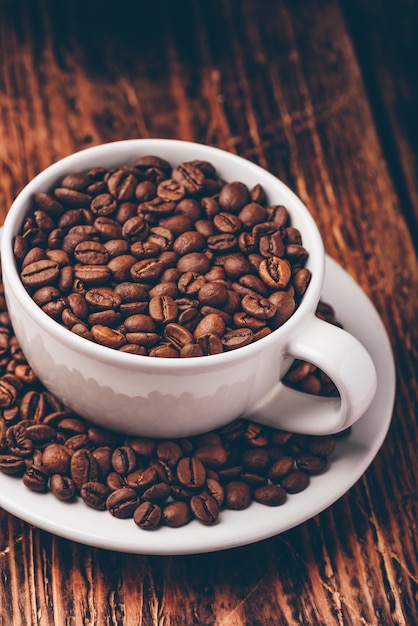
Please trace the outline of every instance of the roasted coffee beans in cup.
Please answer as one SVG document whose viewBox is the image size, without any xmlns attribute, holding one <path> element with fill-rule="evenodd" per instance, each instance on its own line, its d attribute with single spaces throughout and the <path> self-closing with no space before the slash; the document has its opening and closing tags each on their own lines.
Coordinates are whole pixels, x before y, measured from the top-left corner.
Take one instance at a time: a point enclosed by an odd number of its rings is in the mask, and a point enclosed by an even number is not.
<svg viewBox="0 0 418 626">
<path fill-rule="evenodd" d="M 261 184 L 247 186 L 245 181 L 223 182 L 212 163 L 197 159 L 174 165 L 158 155 L 145 155 L 116 168 L 94 167 L 82 172 L 70 172 L 58 180 L 55 185 L 34 195 L 31 209 L 14 241 L 14 252 L 22 283 L 38 306 L 51 317 L 74 333 L 109 348 L 134 354 L 169 358 L 211 355 L 243 347 L 267 335 L 284 324 L 295 311 L 310 282 L 311 271 L 304 266 L 309 253 L 303 245 L 301 233 L 291 222 L 286 206 L 270 203 Z"/>
</svg>

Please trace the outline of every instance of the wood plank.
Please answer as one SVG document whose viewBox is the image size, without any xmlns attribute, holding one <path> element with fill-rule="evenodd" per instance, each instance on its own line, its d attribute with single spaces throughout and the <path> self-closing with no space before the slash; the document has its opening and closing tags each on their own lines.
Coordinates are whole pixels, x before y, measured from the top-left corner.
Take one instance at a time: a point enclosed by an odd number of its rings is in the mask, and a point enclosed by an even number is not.
<svg viewBox="0 0 418 626">
<path fill-rule="evenodd" d="M 399 393 L 391 433 L 372 467 L 352 490 L 332 507 L 301 526 L 261 543 L 221 553 L 180 557 L 150 557 L 119 554 L 81 546 L 33 528 L 0 510 L 0 623 L 55 625 L 105 624 L 253 626 L 311 624 L 343 625 L 412 624 L 417 594 L 417 464 L 413 462 L 417 440 L 417 263 L 412 243 L 409 206 L 415 205 L 416 182 L 412 174 L 416 157 L 415 133 L 406 131 L 402 119 L 413 129 L 408 107 L 416 91 L 413 68 L 400 65 L 408 50 L 383 45 L 392 17 L 401 25 L 388 3 L 367 3 L 377 31 L 370 41 L 352 26 L 361 4 L 322 0 L 268 0 L 159 2 L 157 6 L 123 5 L 123 11 L 109 2 L 61 2 L 25 0 L 20 11 L 15 2 L 2 3 L 0 25 L 0 211 L 3 218 L 16 194 L 35 173 L 68 153 L 100 142 L 135 137 L 175 137 L 205 142 L 242 154 L 283 178 L 303 199 L 319 224 L 328 252 L 349 271 L 374 301 L 386 325 L 397 357 Z M 379 104 L 370 96 L 370 71 L 376 71 Z M 382 134 L 381 108 L 389 121 L 390 134 Z M 388 155 L 389 145 L 396 145 L 396 153 Z"/>
<path fill-rule="evenodd" d="M 416 60 L 418 56 L 418 43 L 416 37 L 418 22 L 418 9 L 415 0 L 402 0 L 395 4 L 385 0 L 380 3 L 365 3 L 356 1 L 352 2 L 342 1 L 343 9 L 358 57 L 385 157 L 400 200 L 402 210 L 408 222 L 416 245 L 418 241 L 418 190 L 417 175 L 418 127 L 416 115 L 418 96 L 418 81 L 416 69 Z"/>
</svg>

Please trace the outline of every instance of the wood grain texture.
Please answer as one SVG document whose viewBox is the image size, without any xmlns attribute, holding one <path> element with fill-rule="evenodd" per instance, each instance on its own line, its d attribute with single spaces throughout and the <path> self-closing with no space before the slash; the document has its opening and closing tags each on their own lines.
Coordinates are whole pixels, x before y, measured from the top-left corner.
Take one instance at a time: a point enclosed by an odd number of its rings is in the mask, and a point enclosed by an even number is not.
<svg viewBox="0 0 418 626">
<path fill-rule="evenodd" d="M 367 93 L 373 109 L 375 119 L 385 156 L 395 184 L 398 196 L 402 202 L 404 214 L 409 222 L 411 231 L 417 244 L 418 198 L 418 187 L 417 180 L 418 164 L 417 160 L 418 128 L 416 117 L 416 96 L 418 89 L 418 80 L 415 66 L 418 53 L 418 43 L 415 35 L 418 24 L 418 8 L 414 0 L 403 2 L 399 7 L 392 3 L 384 2 L 380 4 L 356 2 L 344 2 L 343 6 L 349 28 L 352 34 L 354 45 L 362 61 L 362 72 L 365 78 Z"/>
<path fill-rule="evenodd" d="M 168 137 L 206 142 L 240 154 L 275 172 L 299 194 L 317 220 L 329 254 L 344 266 L 372 299 L 388 331 L 396 358 L 398 392 L 391 430 L 374 463 L 356 485 L 329 509 L 297 528 L 255 545 L 213 554 L 172 557 L 124 555 L 78 545 L 39 530 L 0 510 L 0 623 L 4 625 L 210 625 L 223 626 L 260 625 L 411 626 L 417 619 L 418 578 L 417 349 L 417 261 L 413 243 L 418 210 L 416 109 L 418 97 L 413 1 L 367 3 L 332 0 L 228 0 L 143 3 L 97 1 L 1 0 L 0 5 L 0 212 L 3 219 L 14 197 L 32 176 L 54 161 L 74 151 L 106 141 L 138 137 Z"/>
</svg>

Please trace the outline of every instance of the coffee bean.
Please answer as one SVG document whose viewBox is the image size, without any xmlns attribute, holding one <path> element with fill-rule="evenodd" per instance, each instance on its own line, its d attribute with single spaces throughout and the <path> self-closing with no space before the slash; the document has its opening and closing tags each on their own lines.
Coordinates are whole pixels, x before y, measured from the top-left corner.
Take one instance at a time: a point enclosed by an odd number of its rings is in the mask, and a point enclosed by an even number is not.
<svg viewBox="0 0 418 626">
<path fill-rule="evenodd" d="M 91 196 L 82 192 L 66 187 L 57 187 L 54 191 L 54 195 L 61 204 L 68 207 L 89 207 L 91 200 Z"/>
<path fill-rule="evenodd" d="M 125 486 L 124 488 L 118 489 L 109 494 L 106 500 L 106 509 L 115 517 L 121 519 L 125 519 L 133 517 L 135 511 L 140 503 L 140 499 L 137 493 L 134 489 Z"/>
<path fill-rule="evenodd" d="M 88 290 L 85 295 L 85 300 L 87 304 L 95 310 L 102 311 L 112 309 L 118 309 L 118 308 L 122 302 L 122 298 L 111 288 L 102 286 L 104 287 L 98 287 Z"/>
<path fill-rule="evenodd" d="M 188 230 L 178 235 L 178 237 L 174 240 L 173 245 L 173 249 L 179 256 L 183 256 L 190 253 L 195 252 L 199 252 L 203 249 L 206 244 L 206 238 L 200 233 L 196 231 L 192 230 Z"/>
<path fill-rule="evenodd" d="M 155 330 L 155 323 L 153 319 L 149 316 L 144 314 L 136 314 L 127 317 L 124 322 L 124 326 L 127 332 L 136 333 L 134 332 L 153 333 Z"/>
<path fill-rule="evenodd" d="M 202 356 L 204 355 L 204 352 L 201 346 L 197 344 L 185 344 L 180 350 L 180 357 L 185 358 L 190 358 Z"/>
<path fill-rule="evenodd" d="M 134 163 L 134 166 L 141 170 L 147 171 L 150 168 L 157 168 L 167 172 L 171 170 L 170 164 L 164 159 L 158 156 L 152 155 L 145 155 L 137 158 Z"/>
<path fill-rule="evenodd" d="M 227 212 L 219 212 L 213 217 L 213 222 L 217 230 L 222 233 L 237 233 L 241 230 L 242 226 L 241 222 L 237 216 L 231 213 Z"/>
<path fill-rule="evenodd" d="M 223 352 L 223 346 L 220 337 L 217 335 L 211 333 L 198 337 L 197 340 L 198 345 L 202 351 L 203 355 L 210 355 L 219 354 Z"/>
<path fill-rule="evenodd" d="M 135 451 L 137 455 L 144 457 L 149 458 L 153 456 L 155 452 L 157 443 L 154 439 L 147 438 L 143 437 L 136 437 L 129 440 L 129 444 L 131 448 Z"/>
<path fill-rule="evenodd" d="M 91 327 L 98 324 L 102 324 L 112 328 L 119 326 L 122 320 L 120 312 L 116 311 L 113 309 L 107 309 L 100 311 L 93 311 L 89 314 L 87 318 L 87 322 Z"/>
<path fill-rule="evenodd" d="M 302 245 L 302 239 L 300 231 L 296 228 L 291 226 L 289 226 L 284 229 L 283 233 L 284 239 L 287 245 L 292 244 Z"/>
<path fill-rule="evenodd" d="M 281 487 L 288 493 L 293 494 L 298 493 L 308 487 L 310 480 L 308 474 L 304 472 L 297 470 L 293 470 L 285 476 L 280 482 Z"/>
<path fill-rule="evenodd" d="M 253 338 L 253 331 L 249 328 L 238 328 L 225 333 L 221 339 L 222 344 L 225 350 L 234 350 L 241 347 L 247 345 L 252 342 Z"/>
<path fill-rule="evenodd" d="M 26 428 L 26 433 L 27 437 L 37 445 L 42 445 L 51 442 L 55 439 L 56 433 L 55 429 L 50 426 L 46 424 L 39 423 L 35 423 Z"/>
<path fill-rule="evenodd" d="M 52 215 L 56 217 L 62 215 L 64 212 L 64 208 L 62 204 L 51 194 L 43 192 L 37 192 L 35 195 L 35 202 L 36 206 L 40 207 L 50 215 Z"/>
<path fill-rule="evenodd" d="M 121 168 L 112 173 L 108 179 L 107 184 L 110 193 L 118 200 L 128 200 L 133 197 L 138 181 L 136 177 L 131 173 Z"/>
<path fill-rule="evenodd" d="M 294 275 L 293 282 L 295 291 L 299 297 L 303 296 L 310 282 L 311 276 L 311 271 L 307 268 L 300 268 Z"/>
<path fill-rule="evenodd" d="M 72 412 L 68 411 L 61 407 L 61 404 L 56 406 L 51 406 L 44 416 L 42 417 L 41 421 L 46 424 L 56 427 L 62 420 L 73 415 Z"/>
<path fill-rule="evenodd" d="M 99 235 L 103 242 L 109 240 L 121 238 L 122 234 L 122 228 L 120 224 L 115 220 L 109 217 L 103 216 L 98 216 L 93 223 L 93 227 L 96 232 Z"/>
<path fill-rule="evenodd" d="M 225 502 L 226 508 L 236 510 L 241 510 L 247 508 L 251 503 L 251 491 L 249 487 L 245 482 L 241 481 L 233 480 L 226 485 L 225 490 Z"/>
<path fill-rule="evenodd" d="M 6 380 L 4 378 L 0 378 L 0 408 L 7 408 L 11 406 L 16 402 L 17 396 L 17 390 L 15 386 Z"/>
<path fill-rule="evenodd" d="M 264 485 L 268 483 L 268 481 L 266 477 L 259 474 L 246 471 L 241 471 L 239 478 L 252 488 L 256 488 L 256 487 Z"/>
<path fill-rule="evenodd" d="M 171 344 L 176 348 L 180 350 L 185 346 L 193 342 L 193 336 L 191 332 L 186 328 L 178 324 L 170 323 L 166 325 L 164 332 L 164 338 Z"/>
<path fill-rule="evenodd" d="M 269 464 L 270 464 L 270 458 L 269 454 L 266 449 L 262 448 L 252 448 L 244 451 L 241 457 L 242 464 L 247 471 L 264 474 L 266 472 Z"/>
<path fill-rule="evenodd" d="M 70 477 L 59 474 L 53 474 L 50 479 L 50 484 L 49 484 L 51 491 L 56 498 L 63 501 L 69 501 L 74 499 L 77 492 L 77 488 L 74 482 Z"/>
<path fill-rule="evenodd" d="M 74 274 L 75 278 L 81 281 L 84 285 L 88 287 L 101 285 L 105 283 L 109 280 L 111 274 L 108 266 L 104 265 L 94 265 L 90 264 L 82 265 L 78 264 L 74 266 Z"/>
<path fill-rule="evenodd" d="M 305 472 L 310 475 L 320 474 L 326 469 L 328 464 L 326 458 L 320 456 L 316 456 L 308 453 L 302 453 L 297 456 L 296 461 L 297 467 Z"/>
<path fill-rule="evenodd" d="M 167 441 L 163 440 L 158 443 L 156 450 L 157 458 L 165 463 L 170 467 L 174 468 L 183 456 L 183 452 L 180 446 L 174 441 Z"/>
<path fill-rule="evenodd" d="M 83 484 L 80 489 L 80 495 L 85 504 L 93 509 L 102 511 L 106 510 L 106 502 L 109 495 L 109 488 L 105 485 L 99 482 L 95 481 L 90 481 Z"/>
<path fill-rule="evenodd" d="M 328 457 L 334 452 L 336 444 L 335 437 L 330 435 L 328 436 L 323 436 L 313 437 L 309 438 L 308 443 L 308 449 L 312 454 L 324 457 Z"/>
<path fill-rule="evenodd" d="M 228 291 L 225 285 L 219 282 L 211 282 L 207 283 L 205 281 L 198 291 L 198 298 L 201 305 L 207 305 L 215 307 L 221 307 L 226 303 L 228 296 Z"/>
<path fill-rule="evenodd" d="M 219 337 L 223 335 L 225 331 L 225 322 L 219 314 L 212 313 L 204 316 L 200 321 L 196 327 L 194 331 L 194 337 L 197 339 L 209 335 L 215 335 Z"/>
<path fill-rule="evenodd" d="M 185 296 L 192 297 L 196 296 L 200 291 L 205 284 L 205 279 L 203 275 L 192 271 L 186 271 L 180 275 L 177 285 L 179 293 Z"/>
<path fill-rule="evenodd" d="M 109 254 L 104 245 L 97 241 L 82 241 L 76 245 L 73 253 L 76 260 L 79 263 L 85 264 L 102 265 L 106 264 L 109 260 Z"/>
<path fill-rule="evenodd" d="M 0 417 L 0 429 L 3 427 L 7 427 L 20 421 L 29 423 L 25 430 L 27 431 L 29 427 L 29 424 L 34 424 L 42 419 L 46 407 L 44 403 L 40 402 L 41 394 L 34 390 L 24 393 L 23 398 L 17 400 L 17 404 L 15 406 L 8 408 L 2 410 L 2 420 Z M 37 416 L 38 407 L 40 407 L 40 412 Z"/>
<path fill-rule="evenodd" d="M 91 329 L 92 336 L 94 337 L 95 341 L 101 345 L 115 349 L 118 349 L 123 346 L 126 342 L 126 338 L 124 334 L 103 324 L 95 324 Z"/>
<path fill-rule="evenodd" d="M 252 196 L 256 194 L 256 192 L 250 194 L 253 201 L 247 204 L 243 207 L 238 215 L 238 217 L 243 225 L 247 228 L 251 229 L 255 225 L 266 221 L 267 213 L 265 208 L 262 204 L 264 201 L 264 195 L 262 191 L 262 187 L 258 185 L 257 189 L 262 193 L 258 195 L 260 202 L 259 202 Z"/>
<path fill-rule="evenodd" d="M 261 278 L 266 284 L 268 286 L 274 289 L 284 289 L 289 282 L 292 272 L 289 262 L 284 259 L 273 256 L 263 260 L 260 265 L 258 270 Z"/>
<path fill-rule="evenodd" d="M 237 237 L 233 234 L 229 233 L 213 234 L 207 238 L 207 243 L 208 249 L 216 253 L 230 253 L 237 249 L 238 243 Z"/>
<path fill-rule="evenodd" d="M 80 191 L 84 191 L 89 185 L 91 181 L 91 177 L 87 174 L 81 173 L 71 173 L 63 177 L 61 184 L 62 187 L 66 187 Z"/>
<path fill-rule="evenodd" d="M 44 260 L 48 258 L 44 249 L 40 247 L 34 247 L 30 248 L 22 261 L 21 265 L 22 269 L 35 263 L 39 261 Z"/>
<path fill-rule="evenodd" d="M 276 307 L 276 311 L 270 322 L 272 328 L 276 329 L 283 325 L 291 316 L 295 310 L 296 304 L 294 299 L 291 294 L 285 291 L 277 291 L 270 295 L 268 299 Z"/>
<path fill-rule="evenodd" d="M 112 460 L 113 448 L 110 446 L 100 446 L 93 449 L 92 452 L 93 456 L 97 462 L 99 469 L 99 477 L 104 480 L 108 474 L 112 472 L 113 468 L 112 464 Z M 90 443 L 87 435 L 87 441 L 84 442 L 81 447 L 89 447 Z M 67 440 L 66 444 L 67 446 L 74 437 L 69 440 Z M 76 437 L 86 437 L 86 435 L 79 435 Z"/>
<path fill-rule="evenodd" d="M 112 455 L 112 465 L 115 471 L 120 474 L 124 475 L 128 474 L 133 471 L 136 465 L 136 456 L 134 450 L 129 446 L 118 446 L 114 451 Z"/>
<path fill-rule="evenodd" d="M 246 426 L 243 436 L 247 443 L 252 446 L 259 447 L 263 447 L 267 445 L 268 441 L 267 432 L 265 428 L 261 425 L 253 422 L 249 422 Z"/>
<path fill-rule="evenodd" d="M 6 432 L 6 439 L 8 448 L 12 455 L 13 454 L 25 458 L 31 456 L 34 447 L 31 439 L 27 436 L 26 429 L 23 422 L 10 426 Z"/>
<path fill-rule="evenodd" d="M 48 486 L 49 474 L 41 467 L 35 465 L 31 465 L 25 472 L 22 477 L 23 484 L 31 490 L 37 492 L 42 493 L 48 490 Z"/>
<path fill-rule="evenodd" d="M 132 265 L 130 269 L 130 275 L 132 279 L 136 282 L 141 283 L 153 283 L 160 276 L 164 269 L 164 265 L 155 258 L 151 258 L 149 259 L 144 259 Z"/>
<path fill-rule="evenodd" d="M 175 501 L 166 505 L 162 510 L 162 517 L 164 524 L 170 527 L 177 528 L 186 525 L 191 519 L 191 514 L 190 507 L 188 503 L 183 501 Z"/>
<path fill-rule="evenodd" d="M 205 487 L 208 493 L 216 502 L 219 508 L 223 505 L 225 494 L 224 489 L 220 482 L 213 478 L 207 478 Z"/>
<path fill-rule="evenodd" d="M 281 456 L 272 464 L 268 472 L 268 476 L 271 481 L 275 483 L 280 483 L 281 479 L 291 472 L 294 466 L 294 459 L 289 456 Z"/>
<path fill-rule="evenodd" d="M 219 506 L 215 499 L 210 494 L 203 493 L 193 496 L 190 500 L 190 508 L 195 519 L 196 519 L 205 525 L 213 525 L 217 521 L 219 513 Z"/>
<path fill-rule="evenodd" d="M 226 275 L 228 277 L 235 280 L 240 278 L 245 275 L 248 275 L 251 270 L 251 266 L 247 258 L 243 255 L 239 253 L 235 253 L 233 254 L 227 255 L 223 263 L 223 268 Z"/>
<path fill-rule="evenodd" d="M 23 458 L 19 456 L 11 454 L 0 454 L 0 471 L 7 475 L 19 476 L 23 475 L 26 469 L 26 464 Z"/>
<path fill-rule="evenodd" d="M 153 182 L 149 180 L 141 181 L 137 186 L 135 190 L 135 195 L 136 199 L 140 202 L 144 202 L 145 201 L 150 200 L 155 196 L 156 190 L 156 186 Z"/>
<path fill-rule="evenodd" d="M 149 313 L 151 318 L 158 323 L 166 324 L 177 319 L 178 312 L 178 308 L 173 298 L 168 295 L 163 295 L 159 296 L 151 297 L 149 304 Z"/>
<path fill-rule="evenodd" d="M 142 500 L 149 501 L 161 504 L 168 498 L 171 492 L 170 485 L 165 482 L 157 482 L 146 489 L 141 495 Z"/>
<path fill-rule="evenodd" d="M 282 234 L 280 230 L 275 230 L 274 232 L 261 236 L 258 245 L 259 251 L 262 256 L 266 258 L 272 257 L 272 256 L 281 258 L 284 254 L 285 248 L 282 237 Z"/>
<path fill-rule="evenodd" d="M 160 198 L 164 200 L 175 201 L 180 201 L 185 197 L 186 193 L 185 187 L 179 182 L 173 179 L 167 179 L 161 182 L 160 182 L 157 188 L 157 194 Z"/>
<path fill-rule="evenodd" d="M 257 487 L 253 492 L 253 497 L 256 502 L 269 506 L 279 506 L 284 504 L 287 498 L 287 493 L 282 487 L 278 485 L 267 484 Z"/>
<path fill-rule="evenodd" d="M 48 259 L 36 261 L 25 266 L 21 272 L 21 279 L 25 287 L 32 289 L 38 289 L 43 286 L 52 284 L 57 281 L 59 274 L 59 267 L 57 263 Z"/>
<path fill-rule="evenodd" d="M 299 261 L 297 262 L 305 261 L 308 256 L 308 252 L 302 245 L 294 243 L 289 243 L 286 246 L 286 257 L 292 262 Z"/>
<path fill-rule="evenodd" d="M 180 257 L 177 264 L 177 268 L 182 272 L 192 272 L 198 274 L 204 274 L 208 272 L 210 268 L 210 260 L 204 253 L 200 252 L 190 252 Z"/>
<path fill-rule="evenodd" d="M 70 453 L 83 448 L 90 448 L 88 436 L 85 434 L 77 434 L 79 435 L 74 435 L 65 440 L 65 445 L 67 449 Z M 58 439 L 60 438 L 58 435 Z"/>
<path fill-rule="evenodd" d="M 181 485 L 183 485 L 188 488 L 195 489 L 199 489 L 204 485 L 206 478 L 206 471 L 204 465 L 199 459 L 191 457 L 183 457 L 179 462 L 177 466 L 177 477 Z"/>
<path fill-rule="evenodd" d="M 126 484 L 136 489 L 141 493 L 145 491 L 150 487 L 159 481 L 159 477 L 155 468 L 153 467 L 147 467 L 145 468 L 141 468 L 127 475 L 126 480 Z"/>
<path fill-rule="evenodd" d="M 193 453 L 194 458 L 195 458 L 202 462 L 205 468 L 216 469 L 225 465 L 228 459 L 228 453 L 226 448 L 220 443 L 208 443 L 197 447 L 197 448 Z"/>
<path fill-rule="evenodd" d="M 242 307 L 245 312 L 249 315 L 257 319 L 263 320 L 267 320 L 273 317 L 276 312 L 276 308 L 274 304 L 268 299 L 258 295 L 246 294 L 242 300 Z"/>
<path fill-rule="evenodd" d="M 143 502 L 135 509 L 133 517 L 135 524 L 140 528 L 146 530 L 153 530 L 159 526 L 162 518 L 162 511 L 159 505 L 152 502 Z"/>
<path fill-rule="evenodd" d="M 99 477 L 99 469 L 98 462 L 90 451 L 86 449 L 80 449 L 75 451 L 70 460 L 70 469 L 71 477 L 79 490 L 85 483 L 97 481 Z"/>
<path fill-rule="evenodd" d="M 52 443 L 45 448 L 43 452 L 43 457 L 42 461 L 44 466 L 50 474 L 57 474 L 68 475 L 70 471 L 70 467 L 71 455 L 65 448 L 63 445 L 56 443 Z"/>
<path fill-rule="evenodd" d="M 205 177 L 201 170 L 191 163 L 183 163 L 173 169 L 172 174 L 173 179 L 182 185 L 183 188 L 192 196 L 197 195 L 203 191 L 205 183 Z"/>
<path fill-rule="evenodd" d="M 237 181 L 235 182 L 227 183 L 222 189 L 219 195 L 219 203 L 223 209 L 235 213 L 241 210 L 248 202 L 250 198 L 248 189 L 244 183 Z"/>
</svg>

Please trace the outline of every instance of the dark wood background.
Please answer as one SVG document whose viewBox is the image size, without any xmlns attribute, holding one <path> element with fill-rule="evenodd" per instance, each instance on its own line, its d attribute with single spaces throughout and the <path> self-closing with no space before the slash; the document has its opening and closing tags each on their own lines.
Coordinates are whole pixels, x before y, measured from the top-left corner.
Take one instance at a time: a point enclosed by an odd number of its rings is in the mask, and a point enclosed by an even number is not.
<svg viewBox="0 0 418 626">
<path fill-rule="evenodd" d="M 365 626 L 412 625 L 418 623 L 418 559 L 417 287 L 418 149 L 418 21 L 416 0 L 241 0 L 130 2 L 63 0 L 0 0 L 0 212 L 3 219 L 14 197 L 32 176 L 54 161 L 74 151 L 106 141 L 140 137 L 170 137 L 205 142 L 238 153 L 270 169 L 298 193 L 318 222 L 329 255 L 344 266 L 372 299 L 388 330 L 397 363 L 398 388 L 394 417 L 388 436 L 372 466 L 351 490 L 327 510 L 297 528 L 257 544 L 213 554 L 178 557 L 124 555 L 86 547 L 52 536 L 0 510 L 0 625 L 88 625 L 92 624 L 161 625 L 341 625 Z"/>
</svg>

